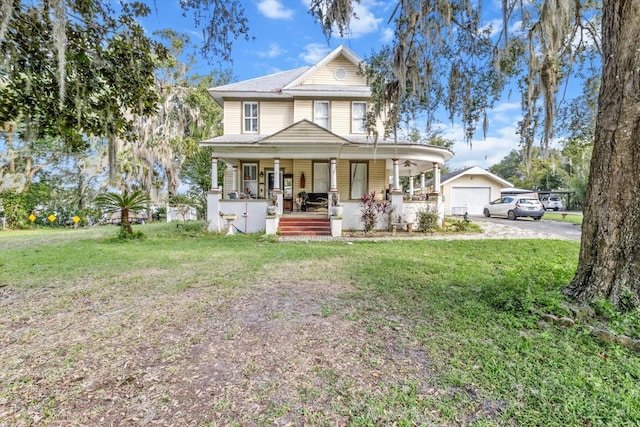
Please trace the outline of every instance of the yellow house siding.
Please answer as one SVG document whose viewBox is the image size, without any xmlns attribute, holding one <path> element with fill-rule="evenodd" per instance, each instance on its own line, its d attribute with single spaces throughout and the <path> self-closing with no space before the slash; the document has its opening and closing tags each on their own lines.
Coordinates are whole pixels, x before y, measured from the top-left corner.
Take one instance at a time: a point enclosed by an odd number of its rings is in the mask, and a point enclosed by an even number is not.
<svg viewBox="0 0 640 427">
<path fill-rule="evenodd" d="M 306 119 L 313 122 L 313 101 L 308 99 L 295 99 L 294 102 L 294 122 L 297 122 L 301 120 Z"/>
<path fill-rule="evenodd" d="M 224 135 L 236 135 L 241 134 L 241 127 L 242 117 L 241 113 L 242 109 L 241 106 L 242 106 L 241 102 L 237 101 L 224 101 Z"/>
<path fill-rule="evenodd" d="M 301 191 L 312 192 L 313 181 L 312 180 L 312 160 L 296 160 L 293 162 L 294 184 L 294 196 L 297 196 L 297 193 Z M 300 187 L 300 179 L 303 172 L 305 176 L 305 187 Z"/>
<path fill-rule="evenodd" d="M 376 125 L 376 129 L 380 138 L 385 136 L 385 128 L 384 121 L 387 117 L 383 114 L 381 117 L 377 118 Z"/>
<path fill-rule="evenodd" d="M 350 197 L 350 162 L 347 160 L 338 160 L 336 170 L 337 185 L 338 191 L 340 195 L 341 200 L 348 200 Z"/>
<path fill-rule="evenodd" d="M 350 133 L 351 107 L 351 102 L 349 101 L 340 100 L 340 101 L 331 101 L 331 108 L 330 123 L 331 131 L 340 135 L 346 135 Z"/>
<path fill-rule="evenodd" d="M 345 58 L 340 56 L 327 64 L 325 67 L 318 70 L 310 77 L 301 84 L 306 85 L 312 84 L 315 85 L 321 84 L 328 85 L 359 85 L 366 86 L 366 79 L 358 74 L 358 67 Z M 337 80 L 334 75 L 337 68 L 343 68 L 347 73 L 345 80 Z"/>
<path fill-rule="evenodd" d="M 388 187 L 387 181 L 387 177 L 385 165 L 385 161 L 380 160 L 376 161 L 371 160 L 373 161 L 369 161 L 369 193 L 375 190 L 377 198 L 384 198 L 386 188 Z"/>
<path fill-rule="evenodd" d="M 267 135 L 277 132 L 294 123 L 294 102 L 266 102 L 262 101 L 259 106 L 259 126 L 260 134 Z"/>
</svg>

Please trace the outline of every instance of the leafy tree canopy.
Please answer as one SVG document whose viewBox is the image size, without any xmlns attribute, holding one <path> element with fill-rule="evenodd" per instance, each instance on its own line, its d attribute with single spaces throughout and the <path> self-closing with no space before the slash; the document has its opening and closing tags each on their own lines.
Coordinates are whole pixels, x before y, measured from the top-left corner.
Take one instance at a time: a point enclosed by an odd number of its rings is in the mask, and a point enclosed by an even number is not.
<svg viewBox="0 0 640 427">
<path fill-rule="evenodd" d="M 3 54 L 0 58 L 0 126 L 7 129 L 7 124 L 22 123 L 17 129 L 20 138 L 30 142 L 47 137 L 64 140 L 64 149 L 71 151 L 85 149 L 87 136 L 108 138 L 112 170 L 115 162 L 115 139 L 131 130 L 131 117 L 154 113 L 160 98 L 155 88 L 155 63 L 167 58 L 167 49 L 158 41 L 146 34 L 137 19 L 149 15 L 156 4 L 155 0 L 139 1 L 122 1 L 117 4 L 109 0 L 4 0 L 0 9 L 0 50 Z M 239 0 L 184 0 L 179 3 L 184 11 L 193 15 L 196 26 L 202 27 L 205 38 L 202 49 L 208 58 L 229 59 L 232 42 L 238 37 L 248 37 L 248 28 L 244 10 Z"/>
<path fill-rule="evenodd" d="M 391 44 L 371 54 L 364 71 L 372 88 L 375 112 L 386 117 L 386 129 L 389 133 L 418 114 L 424 114 L 430 124 L 438 111 L 444 106 L 451 119 L 460 118 L 465 128 L 466 137 L 469 142 L 480 126 L 485 133 L 488 125 L 487 112 L 501 96 L 506 83 L 515 81 L 521 90 L 524 118 L 520 125 L 521 140 L 525 147 L 531 147 L 539 132 L 544 154 L 554 136 L 553 120 L 556 116 L 560 85 L 569 78 L 580 79 L 593 74 L 599 51 L 599 1 L 536 1 L 502 0 L 502 21 L 494 26 L 483 19 L 483 2 L 479 0 L 419 1 L 397 1 L 388 20 L 395 25 L 395 37 Z M 351 19 L 357 19 L 352 6 L 362 0 L 312 0 L 311 12 L 321 24 L 328 38 L 335 32 L 343 34 L 348 30 Z"/>
</svg>

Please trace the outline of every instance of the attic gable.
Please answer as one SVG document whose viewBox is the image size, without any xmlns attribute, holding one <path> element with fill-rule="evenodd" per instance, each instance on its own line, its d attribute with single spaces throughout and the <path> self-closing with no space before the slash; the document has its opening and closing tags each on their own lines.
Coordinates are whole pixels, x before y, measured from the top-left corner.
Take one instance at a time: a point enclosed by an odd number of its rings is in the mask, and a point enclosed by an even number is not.
<svg viewBox="0 0 640 427">
<path fill-rule="evenodd" d="M 284 87 L 283 90 L 289 90 L 300 86 L 307 85 L 342 86 L 366 86 L 366 79 L 358 74 L 358 70 L 362 60 L 354 53 L 343 45 L 341 45 Z"/>
<path fill-rule="evenodd" d="M 347 48 L 341 45 L 311 67 L 307 66 L 252 79 L 211 88 L 208 91 L 218 104 L 222 106 L 225 98 L 262 99 L 289 99 L 295 96 L 335 96 L 338 91 L 340 97 L 367 98 L 372 94 L 366 83 L 366 79 L 357 72 L 362 61 L 357 55 Z"/>
</svg>

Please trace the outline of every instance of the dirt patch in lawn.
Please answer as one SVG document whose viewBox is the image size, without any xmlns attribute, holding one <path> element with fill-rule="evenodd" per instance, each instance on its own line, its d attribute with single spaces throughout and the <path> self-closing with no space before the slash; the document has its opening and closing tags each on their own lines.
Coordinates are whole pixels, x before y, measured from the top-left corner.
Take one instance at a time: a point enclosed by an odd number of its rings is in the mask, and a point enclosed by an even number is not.
<svg viewBox="0 0 640 427">
<path fill-rule="evenodd" d="M 129 283 L 78 283 L 63 289 L 57 286 L 34 289 L 0 288 L 2 347 L 0 354 L 0 425 L 190 425 L 346 425 L 363 416 L 378 420 L 406 418 L 431 423 L 439 419 L 436 408 L 426 411 L 420 403 L 446 392 L 436 388 L 431 360 L 423 348 L 412 341 L 403 317 L 370 307 L 371 301 L 360 298 L 349 280 L 327 281 L 296 280 L 304 265 L 266 275 L 269 279 L 240 288 L 228 288 L 211 283 L 172 287 L 170 273 L 155 269 L 152 273 L 154 285 Z M 321 270 L 332 266 L 318 265 Z"/>
</svg>

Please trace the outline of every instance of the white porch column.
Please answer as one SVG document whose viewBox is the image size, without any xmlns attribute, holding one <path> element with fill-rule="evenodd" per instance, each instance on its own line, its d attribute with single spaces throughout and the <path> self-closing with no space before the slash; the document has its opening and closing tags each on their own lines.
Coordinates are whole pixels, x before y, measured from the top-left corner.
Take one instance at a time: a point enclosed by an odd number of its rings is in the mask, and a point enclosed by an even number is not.
<svg viewBox="0 0 640 427">
<path fill-rule="evenodd" d="M 211 178 L 211 190 L 219 190 L 218 179 L 218 158 L 212 155 L 211 159 L 212 163 Z"/>
<path fill-rule="evenodd" d="M 409 194 L 411 198 L 414 194 L 414 176 L 409 176 Z"/>
<path fill-rule="evenodd" d="M 280 163 L 279 158 L 274 158 L 274 185 L 273 194 L 276 198 L 277 209 L 277 213 L 282 216 L 283 210 L 283 193 L 280 187 Z"/>
<path fill-rule="evenodd" d="M 274 159 L 274 192 L 276 192 L 280 191 L 280 167 L 279 158 L 275 158 L 277 159 Z"/>
<path fill-rule="evenodd" d="M 425 174 L 426 173 L 422 172 L 420 174 L 420 188 L 421 194 L 424 194 L 425 190 Z"/>
<path fill-rule="evenodd" d="M 337 192 L 337 162 L 336 158 L 331 158 L 330 161 L 330 187 L 329 192 Z"/>
<path fill-rule="evenodd" d="M 237 166 L 233 166 L 232 169 L 232 192 L 237 192 Z"/>
<path fill-rule="evenodd" d="M 439 163 L 433 163 L 434 167 L 434 192 L 439 194 L 441 190 L 440 187 L 441 186 L 440 181 L 440 167 Z"/>
<path fill-rule="evenodd" d="M 207 211 L 208 231 L 221 231 L 220 215 L 220 200 L 223 195 L 218 183 L 218 158 L 212 155 L 211 159 L 212 163 L 211 180 L 211 188 L 207 195 Z"/>
<path fill-rule="evenodd" d="M 393 179 L 392 192 L 401 192 L 399 174 L 399 159 L 392 159 L 393 161 Z"/>
</svg>

